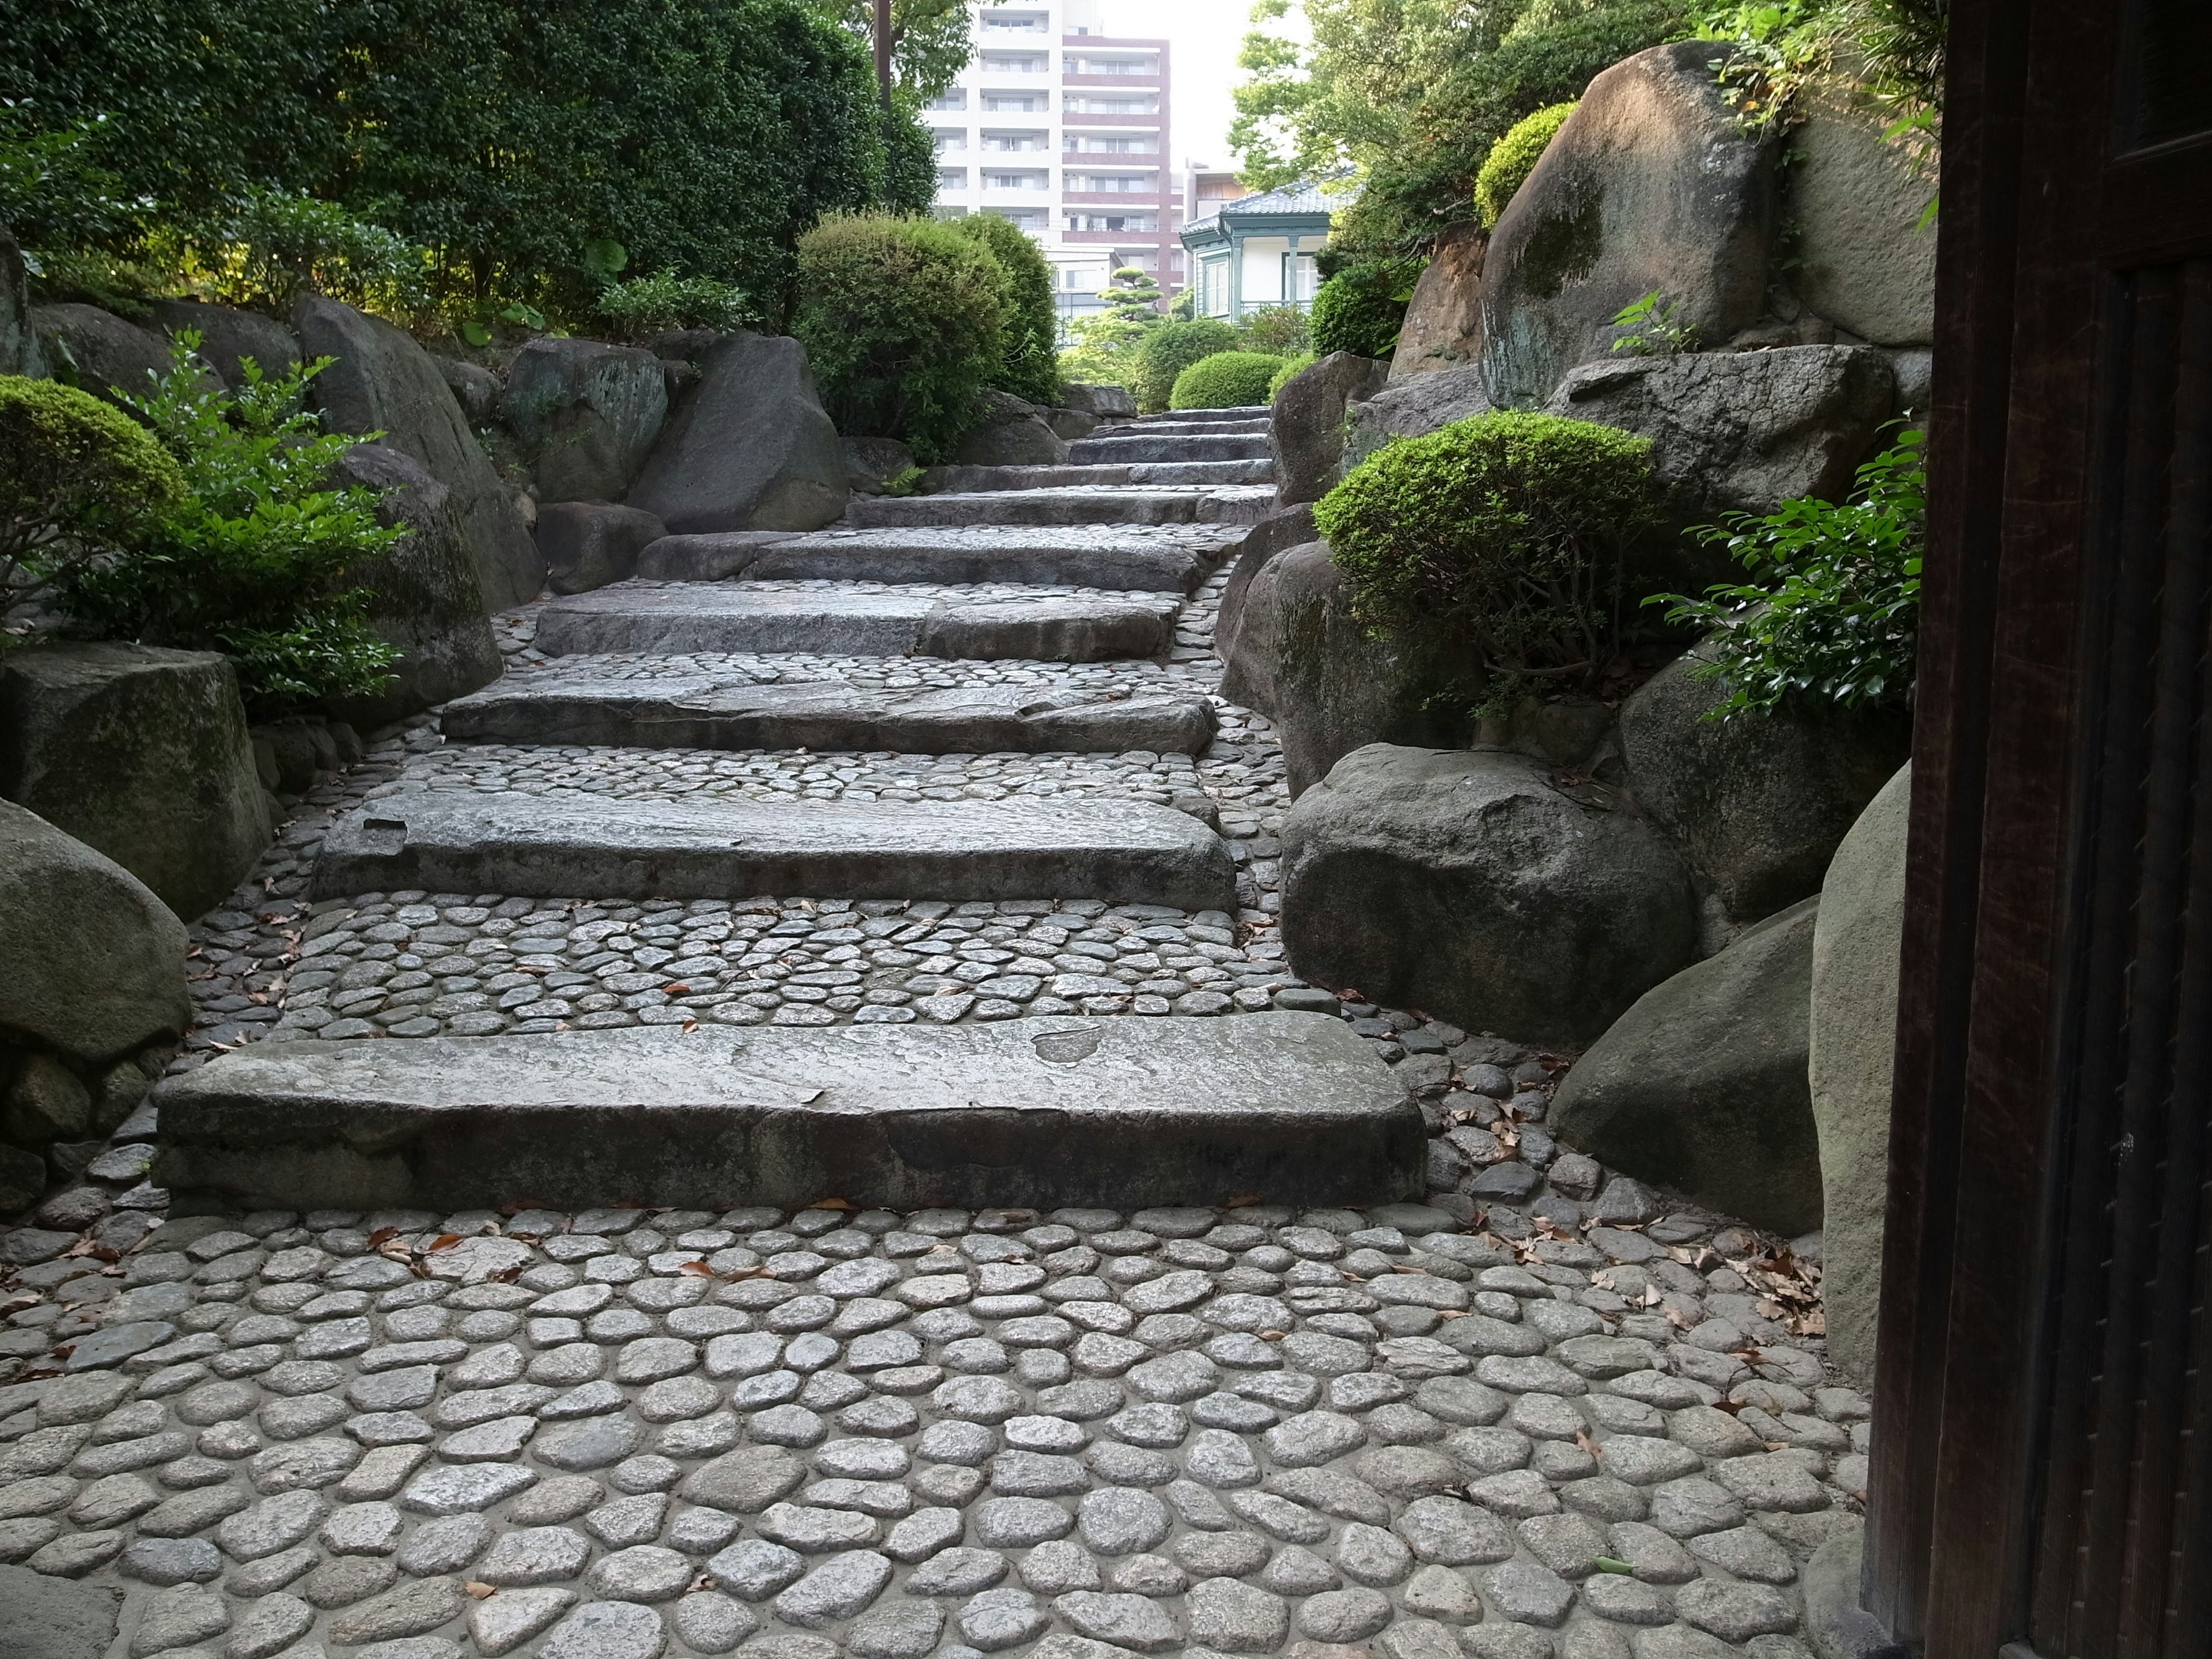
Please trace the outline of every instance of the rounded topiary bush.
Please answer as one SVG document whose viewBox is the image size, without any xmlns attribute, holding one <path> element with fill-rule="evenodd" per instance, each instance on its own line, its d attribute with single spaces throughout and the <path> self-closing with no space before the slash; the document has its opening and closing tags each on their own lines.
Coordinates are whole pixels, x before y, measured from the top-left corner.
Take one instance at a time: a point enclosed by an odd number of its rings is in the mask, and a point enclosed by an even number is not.
<svg viewBox="0 0 2212 1659">
<path fill-rule="evenodd" d="M 1411 296 L 1412 276 L 1397 263 L 1360 263 L 1343 268 L 1322 284 L 1313 302 L 1310 321 L 1311 349 L 1318 357 L 1343 350 L 1370 358 L 1388 358 L 1395 349 Z"/>
<path fill-rule="evenodd" d="M 59 561 L 121 544 L 183 497 L 186 484 L 178 465 L 144 426 L 107 401 L 58 382 L 0 375 L 0 610 L 15 592 L 38 585 L 38 571 Z"/>
<path fill-rule="evenodd" d="M 842 434 L 899 438 L 926 464 L 945 459 L 974 416 L 977 397 L 1003 365 L 1008 309 L 1006 269 L 984 244 L 942 222 L 918 217 L 854 216 L 825 219 L 798 242 L 798 281 L 801 297 L 792 330 L 804 344 L 828 411 Z"/>
<path fill-rule="evenodd" d="M 1212 318 L 1162 323 L 1149 329 L 1138 346 L 1135 394 L 1141 410 L 1152 413 L 1167 408 L 1176 380 L 1184 370 L 1206 356 L 1235 349 L 1239 343 L 1236 329 Z"/>
<path fill-rule="evenodd" d="M 1313 352 L 1306 351 L 1285 359 L 1269 382 L 1267 401 L 1272 402 L 1291 380 L 1318 361 Z"/>
<path fill-rule="evenodd" d="M 1170 407 L 1175 410 L 1200 409 L 1224 409 L 1261 405 L 1270 401 L 1273 381 L 1284 360 L 1263 354 L 1233 350 L 1213 354 L 1192 365 L 1178 376 L 1170 392 Z"/>
<path fill-rule="evenodd" d="M 1661 492 L 1651 469 L 1651 441 L 1611 428 L 1539 414 L 1498 411 L 1390 444 L 1357 467 L 1315 507 L 1315 522 L 1346 578 L 1353 616 L 1377 629 L 1442 628 L 1470 651 L 1478 710 L 1494 713 L 1531 686 L 1558 688 L 1595 682 L 1615 652 L 1621 611 L 1636 597 L 1624 592 L 1623 553 L 1632 536 L 1657 519 Z"/>
<path fill-rule="evenodd" d="M 1005 270 L 1006 313 L 1001 364 L 987 384 L 1034 404 L 1050 406 L 1058 404 L 1060 393 L 1056 349 L 1058 322 L 1053 268 L 1031 238 L 1012 222 L 994 213 L 983 212 L 951 222 L 955 231 L 987 248 Z"/>
<path fill-rule="evenodd" d="M 1476 176 L 1474 198 L 1484 227 L 1493 227 L 1559 131 L 1577 106 L 1571 101 L 1542 108 L 1516 124 L 1495 142 Z"/>
</svg>

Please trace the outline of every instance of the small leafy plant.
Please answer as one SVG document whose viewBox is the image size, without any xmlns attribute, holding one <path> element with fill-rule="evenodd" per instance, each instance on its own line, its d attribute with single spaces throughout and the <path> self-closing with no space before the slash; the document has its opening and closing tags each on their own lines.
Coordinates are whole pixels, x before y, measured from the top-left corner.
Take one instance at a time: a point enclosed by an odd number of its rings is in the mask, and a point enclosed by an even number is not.
<svg viewBox="0 0 2212 1659">
<path fill-rule="evenodd" d="M 1697 331 L 1694 325 L 1680 321 L 1678 303 L 1667 301 L 1656 291 L 1648 293 L 1618 313 L 1612 320 L 1613 326 L 1628 331 L 1614 339 L 1611 348 L 1615 355 L 1647 356 L 1669 356 L 1692 349 Z"/>
<path fill-rule="evenodd" d="M 598 310 L 623 338 L 635 340 L 686 328 L 702 326 L 732 331 L 759 321 L 759 309 L 741 289 L 706 277 L 681 277 L 672 269 L 608 287 L 599 297 Z"/>
<path fill-rule="evenodd" d="M 1576 102 L 1565 102 L 1542 108 L 1516 124 L 1497 140 L 1476 175 L 1474 198 L 1483 225 L 1493 228 L 1516 192 L 1533 171 L 1551 141 L 1577 107 Z"/>
<path fill-rule="evenodd" d="M 1858 470 L 1853 500 L 1839 505 L 1807 497 L 1789 501 L 1767 516 L 1740 514 L 1700 532 L 1706 542 L 1723 546 L 1752 573 L 1750 583 L 1715 585 L 1702 599 L 1659 594 L 1644 603 L 1667 605 L 1667 619 L 1711 631 L 1707 659 L 1692 670 L 1699 678 L 1721 681 L 1729 695 L 1706 718 L 1771 712 L 1794 697 L 1832 702 L 1848 707 L 1905 702 L 1912 691 L 1925 520 L 1925 475 L 1920 430 L 1905 429 L 1888 449 Z"/>
<path fill-rule="evenodd" d="M 1311 348 L 1319 356 L 1341 350 L 1371 358 L 1388 358 L 1395 349 L 1420 267 L 1417 261 L 1392 260 L 1354 263 L 1337 270 L 1322 284 L 1313 302 L 1310 322 Z"/>
</svg>

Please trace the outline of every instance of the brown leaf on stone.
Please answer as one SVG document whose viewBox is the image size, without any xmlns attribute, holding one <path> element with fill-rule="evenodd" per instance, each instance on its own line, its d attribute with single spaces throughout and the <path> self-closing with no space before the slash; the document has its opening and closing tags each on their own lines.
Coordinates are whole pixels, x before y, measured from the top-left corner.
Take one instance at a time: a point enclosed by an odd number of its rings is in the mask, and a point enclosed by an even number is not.
<svg viewBox="0 0 2212 1659">
<path fill-rule="evenodd" d="M 455 1248 L 462 1240 L 462 1236 L 453 1233 L 444 1233 L 436 1237 L 427 1248 L 430 1251 L 443 1251 Z"/>
<path fill-rule="evenodd" d="M 1223 1208 L 1247 1207 L 1264 1202 L 1262 1195 L 1252 1194 L 1236 1194 L 1229 1196 L 1224 1200 Z"/>
<path fill-rule="evenodd" d="M 1258 1333 L 1260 1339 L 1265 1341 L 1280 1341 L 1285 1339 L 1288 1333 L 1277 1329 L 1267 1329 Z"/>
<path fill-rule="evenodd" d="M 664 994 L 672 995 L 689 994 L 692 989 L 687 983 L 675 982 L 661 987 Z"/>
<path fill-rule="evenodd" d="M 827 1197 L 815 1201 L 806 1207 L 811 1209 L 849 1212 L 855 1210 L 857 1206 L 851 1201 L 840 1197 Z"/>
<path fill-rule="evenodd" d="M 689 1261 L 679 1264 L 678 1273 L 692 1276 L 714 1277 L 714 1271 L 701 1261 Z"/>
<path fill-rule="evenodd" d="M 1576 1443 L 1595 1461 L 1600 1455 L 1599 1445 L 1584 1431 L 1577 1429 L 1574 1436 Z"/>
<path fill-rule="evenodd" d="M 398 1229 L 388 1225 L 376 1230 L 368 1237 L 368 1243 L 372 1249 L 378 1249 L 398 1236 Z"/>
<path fill-rule="evenodd" d="M 487 1276 L 489 1282 L 511 1283 L 518 1279 L 522 1270 L 519 1263 L 507 1267 L 494 1271 Z"/>
<path fill-rule="evenodd" d="M 471 1580 L 464 1582 L 463 1588 L 467 1594 L 474 1599 L 482 1600 L 487 1599 L 495 1594 L 496 1587 L 483 1582 Z"/>
<path fill-rule="evenodd" d="M 19 1294 L 0 1303 L 0 1318 L 40 1305 L 42 1298 L 35 1294 Z"/>
</svg>

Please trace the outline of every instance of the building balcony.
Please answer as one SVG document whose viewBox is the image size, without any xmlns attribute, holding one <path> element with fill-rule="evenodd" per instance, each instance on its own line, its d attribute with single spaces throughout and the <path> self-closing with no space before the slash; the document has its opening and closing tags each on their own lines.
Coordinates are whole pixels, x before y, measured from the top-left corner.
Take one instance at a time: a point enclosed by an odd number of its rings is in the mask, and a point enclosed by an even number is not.
<svg viewBox="0 0 2212 1659">
<path fill-rule="evenodd" d="M 1158 214 L 1168 205 L 1157 192 L 1094 191 L 1064 189 L 1059 199 L 1067 207 Z"/>
<path fill-rule="evenodd" d="M 1087 74 L 1068 71 L 1060 76 L 1060 85 L 1068 88 L 1088 87 L 1161 89 L 1166 86 L 1166 78 L 1156 71 L 1143 76 Z"/>
</svg>

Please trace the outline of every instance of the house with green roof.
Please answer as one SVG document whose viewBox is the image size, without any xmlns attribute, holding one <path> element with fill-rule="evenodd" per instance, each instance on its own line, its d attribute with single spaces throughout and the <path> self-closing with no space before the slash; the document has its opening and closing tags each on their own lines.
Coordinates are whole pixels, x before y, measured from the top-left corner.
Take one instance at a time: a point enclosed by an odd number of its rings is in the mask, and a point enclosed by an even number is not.
<svg viewBox="0 0 2212 1659">
<path fill-rule="evenodd" d="M 1286 306 L 1303 310 L 1309 307 L 1319 283 L 1313 258 L 1328 239 L 1331 224 L 1330 181 L 1298 184 L 1229 201 L 1213 216 L 1188 223 L 1181 233 L 1191 286 L 1195 291 L 1194 314 L 1235 322 L 1256 311 Z"/>
</svg>

